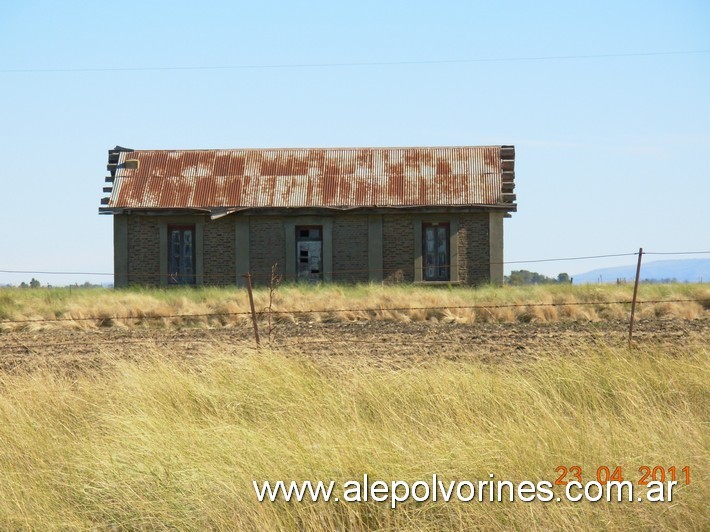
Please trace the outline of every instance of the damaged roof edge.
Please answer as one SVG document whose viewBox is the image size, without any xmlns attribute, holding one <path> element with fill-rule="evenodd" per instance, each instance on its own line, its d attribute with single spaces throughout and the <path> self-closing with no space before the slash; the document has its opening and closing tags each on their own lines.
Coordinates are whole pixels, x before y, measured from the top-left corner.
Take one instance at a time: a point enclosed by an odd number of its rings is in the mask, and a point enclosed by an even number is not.
<svg viewBox="0 0 710 532">
<path fill-rule="evenodd" d="M 103 189 L 111 195 L 103 200 L 99 211 L 104 214 L 127 209 L 177 209 L 212 213 L 217 210 L 322 208 L 337 211 L 378 208 L 396 209 L 429 207 L 479 207 L 516 211 L 514 188 L 515 147 L 511 145 L 481 146 L 398 148 L 331 148 L 203 150 L 132 150 L 118 146 L 109 152 L 110 186 Z"/>
</svg>

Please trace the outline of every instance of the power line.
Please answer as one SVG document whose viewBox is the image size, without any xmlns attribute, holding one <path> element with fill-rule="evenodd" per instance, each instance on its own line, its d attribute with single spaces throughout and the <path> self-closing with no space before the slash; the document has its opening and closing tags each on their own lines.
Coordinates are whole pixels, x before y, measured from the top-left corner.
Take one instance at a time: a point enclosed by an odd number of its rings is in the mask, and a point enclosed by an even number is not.
<svg viewBox="0 0 710 532">
<path fill-rule="evenodd" d="M 471 262 L 468 264 L 516 264 L 581 260 L 618 257 L 633 256 L 639 255 L 637 251 L 632 253 L 608 254 L 585 256 L 522 260 L 496 262 L 480 261 Z M 78 272 L 68 271 L 42 271 L 22 270 L 0 269 L 0 273 L 14 274 L 47 275 L 83 275 L 112 276 L 115 274 L 106 272 L 94 272 L 82 271 Z M 385 270 L 357 269 L 345 269 L 341 270 L 333 270 L 332 273 L 347 273 L 377 271 L 387 271 Z M 203 274 L 202 278 L 234 278 L 234 273 L 220 274 L 207 275 Z M 169 276 L 170 274 L 143 272 L 131 273 L 132 276 Z M 252 274 L 254 277 L 259 275 Z"/>
<path fill-rule="evenodd" d="M 568 261 L 606 258 L 632 256 L 637 256 L 638 252 L 633 253 L 611 254 L 588 256 L 567 257 L 559 258 L 536 259 L 530 260 L 504 261 L 502 262 L 492 262 L 489 264 L 512 264 L 535 263 L 547 262 Z"/>
<path fill-rule="evenodd" d="M 675 252 L 646 252 L 644 251 L 643 255 L 681 255 L 704 254 L 710 254 L 710 251 L 697 251 Z"/>
<path fill-rule="evenodd" d="M 539 56 L 527 56 L 515 57 L 452 59 L 379 61 L 313 63 L 273 64 L 217 65 L 213 66 L 197 65 L 190 66 L 124 67 L 71 68 L 35 68 L 1 69 L 0 73 L 7 74 L 34 73 L 81 73 L 104 72 L 135 72 L 166 71 L 249 70 L 323 68 L 398 66 L 488 63 L 548 61 L 561 60 L 577 60 L 642 57 L 690 55 L 709 54 L 710 50 L 687 50 L 685 51 L 664 51 L 629 53 L 590 54 Z"/>
<path fill-rule="evenodd" d="M 571 261 L 638 256 L 638 252 L 621 253 L 564 257 L 506 261 L 469 261 L 468 265 L 486 265 L 490 264 L 497 265 L 524 264 Z M 0 273 L 9 274 L 36 275 L 80 275 L 103 276 L 115 276 L 112 272 L 68 271 L 30 270 L 0 269 Z M 710 254 L 710 251 L 651 252 L 644 251 L 643 255 L 687 255 Z M 331 273 L 335 275 L 378 271 L 379 272 L 387 272 L 394 269 L 348 269 L 332 270 Z M 134 278 L 171 277 L 170 273 L 144 272 L 134 272 L 129 275 Z M 236 273 L 214 274 L 204 274 L 200 277 L 204 279 L 225 279 L 234 280 Z M 270 277 L 270 274 L 252 274 L 252 277 Z"/>
<path fill-rule="evenodd" d="M 113 273 L 101 272 L 83 272 L 61 271 L 42 271 L 20 270 L 0 270 L 0 273 L 17 274 L 33 274 L 56 275 L 85 275 L 108 276 L 113 276 Z"/>
</svg>

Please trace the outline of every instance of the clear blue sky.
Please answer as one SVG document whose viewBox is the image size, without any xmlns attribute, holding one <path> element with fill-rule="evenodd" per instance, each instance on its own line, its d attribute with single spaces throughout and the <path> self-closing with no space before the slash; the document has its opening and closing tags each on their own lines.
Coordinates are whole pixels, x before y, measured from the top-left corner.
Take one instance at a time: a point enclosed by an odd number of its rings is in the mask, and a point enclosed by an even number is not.
<svg viewBox="0 0 710 532">
<path fill-rule="evenodd" d="M 371 2 L 67 1 L 3 0 L 0 4 L 0 242 L 0 269 L 112 272 L 112 219 L 97 214 L 105 172 L 107 150 L 117 144 L 138 149 L 336 146 L 399 146 L 516 144 L 516 178 L 519 209 L 505 225 L 505 260 L 633 252 L 641 246 L 650 251 L 704 250 L 710 247 L 710 170 L 710 53 L 592 58 L 492 61 L 447 63 L 198 70 L 77 71 L 73 69 L 295 65 L 550 57 L 710 50 L 710 1 L 489 2 Z M 577 262 L 516 265 L 551 275 L 564 271 L 574 274 L 598 267 L 629 263 L 634 257 Z M 110 277 L 34 275 L 43 283 L 110 281 Z M 28 281 L 31 275 L 0 274 L 0 284 Z"/>
</svg>

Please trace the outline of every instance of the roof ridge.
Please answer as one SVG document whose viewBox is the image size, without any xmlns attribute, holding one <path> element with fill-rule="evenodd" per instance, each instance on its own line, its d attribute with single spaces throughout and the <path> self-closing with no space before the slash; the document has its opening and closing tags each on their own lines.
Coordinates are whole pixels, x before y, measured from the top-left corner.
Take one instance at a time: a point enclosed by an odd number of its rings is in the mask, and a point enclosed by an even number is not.
<svg viewBox="0 0 710 532">
<path fill-rule="evenodd" d="M 494 145 L 450 145 L 428 146 L 323 146 L 317 147 L 313 146 L 309 147 L 277 147 L 255 148 L 242 147 L 238 148 L 210 148 L 170 149 L 133 149 L 132 152 L 201 152 L 226 151 L 270 151 L 277 150 L 281 151 L 296 150 L 368 150 L 421 149 L 429 150 L 438 149 L 484 148 L 498 148 L 512 146 L 505 144 L 496 144 Z"/>
</svg>

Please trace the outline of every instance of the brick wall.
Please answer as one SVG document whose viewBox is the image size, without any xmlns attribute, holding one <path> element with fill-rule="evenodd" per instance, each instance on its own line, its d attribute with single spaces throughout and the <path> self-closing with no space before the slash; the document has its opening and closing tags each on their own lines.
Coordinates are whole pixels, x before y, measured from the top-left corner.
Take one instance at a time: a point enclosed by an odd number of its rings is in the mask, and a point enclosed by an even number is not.
<svg viewBox="0 0 710 532">
<path fill-rule="evenodd" d="M 414 282 L 414 265 L 415 253 L 413 215 L 383 215 L 383 257 L 384 279 L 385 283 Z"/>
<path fill-rule="evenodd" d="M 490 273 L 489 264 L 489 213 L 466 213 L 458 215 L 458 252 L 459 280 L 464 284 L 480 284 L 489 282 Z M 421 216 L 415 214 L 401 215 L 384 215 L 383 220 L 383 259 L 385 272 L 384 280 L 389 283 L 414 281 L 414 269 L 415 251 L 422 252 L 415 249 L 414 221 Z M 448 220 L 451 216 L 443 212 L 439 218 L 443 222 Z"/>
<path fill-rule="evenodd" d="M 362 282 L 367 283 L 369 279 L 368 268 L 368 220 L 367 215 L 343 215 L 334 218 L 333 229 L 333 281 L 338 282 Z"/>
<path fill-rule="evenodd" d="M 234 285 L 236 281 L 236 272 L 235 227 L 234 218 L 227 216 L 213 221 L 207 220 L 204 225 L 203 267 L 204 271 L 204 283 L 211 285 Z"/>
<path fill-rule="evenodd" d="M 157 218 L 134 215 L 129 215 L 127 224 L 128 232 L 127 242 L 128 246 L 128 284 L 160 285 L 160 239 L 159 224 Z"/>
<path fill-rule="evenodd" d="M 285 249 L 285 232 L 282 217 L 263 217 L 251 216 L 250 221 L 250 253 L 251 273 L 255 284 L 264 284 L 269 282 L 272 265 L 277 264 L 280 275 L 284 273 L 286 264 Z"/>
<path fill-rule="evenodd" d="M 333 227 L 333 279 L 337 282 L 368 282 L 368 215 L 343 215 L 335 217 Z M 127 222 L 128 242 L 128 284 L 160 285 L 160 231 L 159 218 L 136 215 L 130 215 Z M 489 217 L 487 213 L 458 214 L 458 244 L 459 278 L 464 284 L 479 284 L 489 282 Z M 386 283 L 413 282 L 415 253 L 414 222 L 418 215 L 414 214 L 383 215 L 383 257 L 384 279 Z M 280 273 L 284 274 L 285 266 L 284 217 L 252 216 L 250 220 L 250 269 L 256 284 L 268 283 L 272 265 L 277 263 Z M 225 217 L 214 221 L 206 220 L 204 226 L 204 284 L 235 284 L 236 270 L 235 227 L 234 217 Z M 443 213 L 440 220 L 445 221 L 449 215 Z"/>
<path fill-rule="evenodd" d="M 486 283 L 490 280 L 489 251 L 489 213 L 471 213 L 459 215 L 459 235 L 458 242 L 459 276 L 462 283 L 474 285 Z"/>
</svg>

